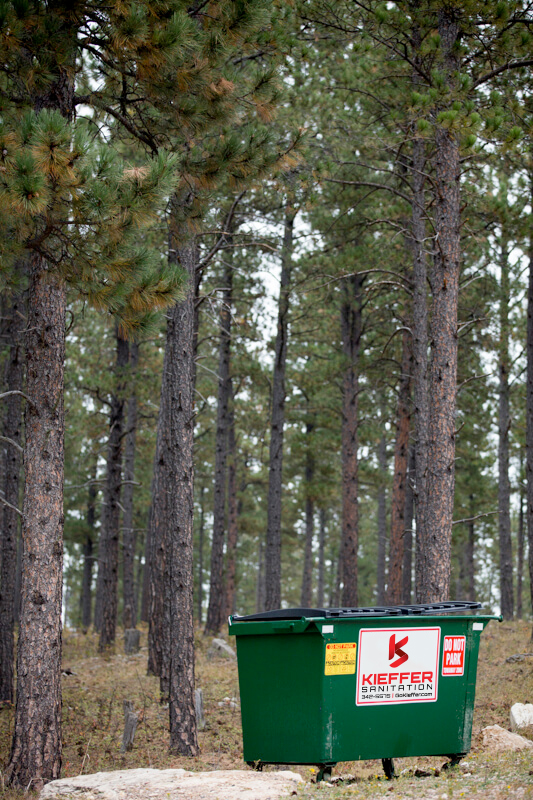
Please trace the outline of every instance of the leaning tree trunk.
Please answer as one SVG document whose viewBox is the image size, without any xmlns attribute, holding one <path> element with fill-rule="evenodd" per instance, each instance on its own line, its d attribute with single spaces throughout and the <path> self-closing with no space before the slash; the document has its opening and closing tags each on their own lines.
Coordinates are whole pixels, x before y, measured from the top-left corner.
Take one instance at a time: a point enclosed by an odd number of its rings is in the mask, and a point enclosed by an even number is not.
<svg viewBox="0 0 533 800">
<path fill-rule="evenodd" d="M 134 505 L 134 476 L 137 423 L 137 396 L 134 386 L 130 391 L 127 406 L 127 416 L 124 455 L 123 521 L 123 621 L 125 627 L 135 628 L 137 623 L 137 605 L 135 587 L 134 564 L 135 560 L 136 538 L 133 519 Z M 130 380 L 134 384 L 139 355 L 139 345 L 134 342 L 129 345 L 129 356 Z"/>
<path fill-rule="evenodd" d="M 306 452 L 305 485 L 306 498 L 305 509 L 305 538 L 303 572 L 300 604 L 302 608 L 310 607 L 312 602 L 313 543 L 314 531 L 314 505 L 312 489 L 312 484 L 314 476 L 314 456 L 312 448 L 312 434 L 314 427 L 313 422 L 308 422 L 306 426 Z"/>
<path fill-rule="evenodd" d="M 22 529 L 23 546 L 20 627 L 18 643 L 15 724 L 10 758 L 6 773 L 7 783 L 39 790 L 45 782 L 59 778 L 61 766 L 61 665 L 62 639 L 61 630 L 63 539 L 64 416 L 63 391 L 65 340 L 66 291 L 64 282 L 50 271 L 41 256 L 32 258 L 28 308 L 28 322 L 26 334 L 26 392 L 24 461 L 25 483 Z"/>
<path fill-rule="evenodd" d="M 233 270 L 232 259 L 226 255 L 224 259 L 224 270 L 222 286 L 223 293 L 219 319 L 219 352 L 217 414 L 215 441 L 215 461 L 212 546 L 211 550 L 209 603 L 205 628 L 205 633 L 215 634 L 219 632 L 224 620 L 225 609 L 224 564 L 224 549 L 226 529 L 227 465 L 228 449 L 229 405 L 231 388 L 230 366 L 232 309 Z"/>
<path fill-rule="evenodd" d="M 6 358 L 6 375 L 5 386 L 7 393 L 3 425 L 3 498 L 5 505 L 0 508 L 0 517 L 2 524 L 0 537 L 0 707 L 3 703 L 12 704 L 14 700 L 14 661 L 15 579 L 17 571 L 17 550 L 19 519 L 18 511 L 21 462 L 22 414 L 22 397 L 24 364 L 23 357 L 22 327 L 21 322 L 25 314 L 25 304 L 22 296 L 16 294 L 12 299 L 6 302 L 4 308 L 5 321 L 4 332 L 8 342 L 8 352 Z"/>
<path fill-rule="evenodd" d="M 455 420 L 457 385 L 457 317 L 460 267 L 460 161 L 459 142 L 453 130 L 442 127 L 436 121 L 434 161 L 435 175 L 435 247 L 431 283 L 433 297 L 430 333 L 432 352 L 430 368 L 430 401 L 428 439 L 427 509 L 426 530 L 422 539 L 420 602 L 436 602 L 448 599 L 450 590 L 451 550 L 455 473 Z M 439 30 L 443 60 L 443 72 L 450 90 L 457 74 L 459 63 L 456 48 L 459 29 L 453 10 L 444 9 L 439 12 Z"/>
<path fill-rule="evenodd" d="M 269 458 L 269 478 L 267 508 L 267 527 L 265 557 L 265 605 L 267 611 L 281 607 L 281 518 L 282 496 L 282 469 L 285 405 L 285 383 L 290 295 L 290 289 L 295 211 L 288 205 L 285 214 L 283 244 L 282 243 L 280 288 L 272 390 L 272 405 Z"/>
<path fill-rule="evenodd" d="M 168 455 L 167 514 L 167 531 L 169 570 L 169 600 L 170 642 L 169 691 L 170 751 L 185 756 L 195 756 L 199 753 L 195 709 L 193 590 L 193 540 L 194 474 L 193 459 L 194 395 L 195 279 L 198 249 L 195 240 L 182 244 L 182 231 L 176 230 L 171 219 L 170 234 L 170 258 L 177 257 L 190 280 L 186 297 L 171 310 L 168 322 L 166 348 L 170 352 L 167 361 L 169 372 L 164 378 L 166 387 L 170 394 L 167 405 L 170 438 Z"/>
<path fill-rule="evenodd" d="M 115 376 L 117 383 L 111 399 L 111 406 L 109 422 L 109 435 L 107 447 L 106 473 L 102 513 L 98 560 L 99 566 L 97 591 L 100 595 L 101 622 L 98 648 L 101 653 L 114 646 L 116 633 L 118 597 L 118 568 L 120 521 L 120 502 L 122 475 L 122 448 L 124 417 L 124 372 L 128 363 L 129 347 L 116 328 L 116 355 Z"/>
<path fill-rule="evenodd" d="M 362 303 L 361 290 L 363 280 L 357 273 L 344 279 L 343 284 L 343 299 L 341 309 L 341 327 L 342 347 L 345 360 L 342 399 L 342 529 L 341 548 L 339 556 L 339 567 L 342 584 L 342 605 L 347 606 L 357 606 L 358 599 L 357 574 L 358 528 L 358 401 L 359 385 L 358 364 L 362 323 L 361 322 Z"/>
<path fill-rule="evenodd" d="M 508 244 L 505 232 L 502 231 L 500 262 L 500 270 L 501 274 L 500 287 L 499 320 L 500 324 L 499 337 L 499 402 L 498 425 L 498 467 L 499 471 L 498 492 L 499 528 L 499 556 L 501 612 L 504 619 L 512 619 L 514 612 L 513 583 L 513 568 L 511 532 L 509 463 L 509 433 L 511 424 L 509 403 L 510 399 L 509 376 L 510 361 L 509 352 L 509 298 L 510 290 L 509 279 Z"/>
<path fill-rule="evenodd" d="M 401 603 L 404 591 L 403 582 L 406 495 L 407 491 L 410 421 L 411 349 L 408 332 L 404 330 L 402 341 L 402 373 L 400 379 L 398 399 L 396 433 L 394 460 L 394 473 L 392 494 L 391 527 L 389 555 L 389 570 L 387 594 L 387 602 L 393 604 Z"/>
</svg>

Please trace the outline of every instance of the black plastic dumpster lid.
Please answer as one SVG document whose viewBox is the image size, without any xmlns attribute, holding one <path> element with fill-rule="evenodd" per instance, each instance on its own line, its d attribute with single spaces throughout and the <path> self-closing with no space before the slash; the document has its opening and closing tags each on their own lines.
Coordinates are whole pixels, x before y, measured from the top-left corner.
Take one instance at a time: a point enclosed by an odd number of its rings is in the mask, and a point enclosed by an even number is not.
<svg viewBox="0 0 533 800">
<path fill-rule="evenodd" d="M 377 606 L 373 607 L 341 608 L 293 608 L 272 610 L 244 616 L 234 615 L 233 620 L 237 622 L 246 621 L 285 621 L 306 618 L 348 618 L 396 616 L 408 616 L 444 614 L 478 610 L 482 608 L 481 603 L 470 601 L 446 601 L 448 602 L 421 604 Z"/>
</svg>

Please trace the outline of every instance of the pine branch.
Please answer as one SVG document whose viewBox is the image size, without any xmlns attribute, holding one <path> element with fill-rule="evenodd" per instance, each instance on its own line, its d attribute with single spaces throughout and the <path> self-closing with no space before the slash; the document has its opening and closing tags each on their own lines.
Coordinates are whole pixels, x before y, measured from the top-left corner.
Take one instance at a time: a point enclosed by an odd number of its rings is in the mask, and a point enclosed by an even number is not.
<svg viewBox="0 0 533 800">
<path fill-rule="evenodd" d="M 5 398 L 9 396 L 15 396 L 15 395 L 23 397 L 27 402 L 35 408 L 37 408 L 36 404 L 26 394 L 21 391 L 17 390 L 13 390 L 0 394 L 0 400 Z"/>
<path fill-rule="evenodd" d="M 533 59 L 526 59 L 526 60 L 514 62 L 510 62 L 492 70 L 488 73 L 480 78 L 472 84 L 472 89 L 474 89 L 490 80 L 494 77 L 506 71 L 519 68 L 533 66 Z"/>
<path fill-rule="evenodd" d="M 24 452 L 22 447 L 15 441 L 7 437 L 3 436 L 0 435 L 0 441 L 3 441 L 8 443 L 18 450 L 18 452 L 22 453 Z"/>
<path fill-rule="evenodd" d="M 0 502 L 6 506 L 7 507 L 16 512 L 21 518 L 23 517 L 23 513 L 18 508 L 7 501 L 0 495 Z"/>
</svg>

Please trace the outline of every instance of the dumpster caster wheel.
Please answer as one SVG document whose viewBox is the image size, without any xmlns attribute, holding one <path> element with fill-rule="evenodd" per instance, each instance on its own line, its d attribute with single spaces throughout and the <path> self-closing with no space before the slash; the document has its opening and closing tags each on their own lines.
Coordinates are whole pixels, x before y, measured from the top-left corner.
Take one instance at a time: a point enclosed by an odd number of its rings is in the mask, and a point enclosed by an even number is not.
<svg viewBox="0 0 533 800">
<path fill-rule="evenodd" d="M 388 780 L 390 780 L 397 776 L 395 775 L 394 760 L 391 758 L 383 758 L 382 763 L 383 769 Z"/>
<path fill-rule="evenodd" d="M 259 760 L 257 761 L 246 761 L 247 765 L 255 771 L 262 771 L 263 769 L 263 763 Z"/>
<path fill-rule="evenodd" d="M 465 754 L 452 754 L 447 757 L 451 760 L 443 765 L 442 769 L 446 770 L 454 767 L 458 765 L 463 758 L 464 758 Z"/>
<path fill-rule="evenodd" d="M 334 765 L 319 765 L 319 770 L 317 774 L 316 783 L 323 781 L 330 782 L 333 768 Z"/>
</svg>

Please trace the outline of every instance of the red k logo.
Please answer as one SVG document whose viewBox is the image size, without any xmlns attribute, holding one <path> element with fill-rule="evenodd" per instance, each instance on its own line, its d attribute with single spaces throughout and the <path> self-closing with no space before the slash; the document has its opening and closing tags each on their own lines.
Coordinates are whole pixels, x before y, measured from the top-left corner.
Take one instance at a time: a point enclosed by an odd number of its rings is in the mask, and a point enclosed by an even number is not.
<svg viewBox="0 0 533 800">
<path fill-rule="evenodd" d="M 408 640 L 408 636 L 406 636 L 402 639 L 396 642 L 396 635 L 392 634 L 389 641 L 389 661 L 396 656 L 399 658 L 390 664 L 390 668 L 397 668 L 408 660 L 409 656 L 401 648 L 407 644 Z"/>
</svg>

